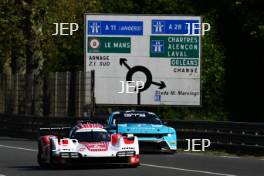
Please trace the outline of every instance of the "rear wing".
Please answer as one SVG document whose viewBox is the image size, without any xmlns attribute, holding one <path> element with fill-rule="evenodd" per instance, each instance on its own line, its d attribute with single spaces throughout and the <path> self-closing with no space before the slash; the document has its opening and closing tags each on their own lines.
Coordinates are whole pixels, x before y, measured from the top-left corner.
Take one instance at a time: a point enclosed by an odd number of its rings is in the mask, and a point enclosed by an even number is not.
<svg viewBox="0 0 264 176">
<path fill-rule="evenodd" d="M 39 136 L 50 135 L 55 135 L 59 138 L 68 137 L 69 133 L 71 129 L 71 127 L 50 127 L 46 128 L 39 128 Z"/>
</svg>

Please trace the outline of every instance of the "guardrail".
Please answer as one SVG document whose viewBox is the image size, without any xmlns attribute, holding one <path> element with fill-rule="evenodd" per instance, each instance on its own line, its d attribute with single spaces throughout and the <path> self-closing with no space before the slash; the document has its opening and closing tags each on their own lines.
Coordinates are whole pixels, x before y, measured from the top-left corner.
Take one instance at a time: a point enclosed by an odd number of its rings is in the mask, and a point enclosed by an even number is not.
<svg viewBox="0 0 264 176">
<path fill-rule="evenodd" d="M 187 143 L 186 139 L 208 139 L 212 142 L 211 148 L 216 149 L 221 149 L 230 151 L 238 153 L 244 153 L 257 154 L 264 155 L 264 123 L 256 123 L 236 122 L 214 121 L 193 121 L 171 120 L 166 120 L 169 126 L 171 126 L 175 128 L 177 132 L 180 147 L 186 147 Z"/>
<path fill-rule="evenodd" d="M 208 139 L 212 142 L 211 148 L 218 149 L 231 150 L 235 152 L 241 153 L 245 152 L 256 153 L 263 155 L 264 153 L 264 123 L 256 123 L 234 122 L 196 121 L 169 120 L 164 120 L 170 126 L 176 129 L 178 138 L 178 146 L 184 148 L 188 145 L 186 139 Z M 70 126 L 74 124 L 78 120 L 83 120 L 79 118 L 61 117 L 42 117 L 30 116 L 12 115 L 0 114 L 0 135 L 5 136 L 22 137 L 26 138 L 37 139 L 38 133 L 38 129 L 41 127 L 55 127 Z M 105 123 L 105 119 L 93 119 L 93 121 L 100 123 Z"/>
</svg>

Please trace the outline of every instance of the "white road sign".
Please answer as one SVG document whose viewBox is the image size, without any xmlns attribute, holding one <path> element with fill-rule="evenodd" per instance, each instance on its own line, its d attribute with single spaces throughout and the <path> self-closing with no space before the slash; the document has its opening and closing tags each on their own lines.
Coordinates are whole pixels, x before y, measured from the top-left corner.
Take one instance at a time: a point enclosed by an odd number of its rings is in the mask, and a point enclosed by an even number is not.
<svg viewBox="0 0 264 176">
<path fill-rule="evenodd" d="M 201 17 L 195 16 L 158 16 L 146 15 L 142 16 L 134 15 L 111 15 L 87 14 L 85 17 L 85 71 L 95 70 L 95 96 L 96 104 L 139 105 L 200 105 L 200 101 L 201 93 L 200 89 L 201 49 L 201 37 L 200 35 Z M 140 86 L 137 81 L 145 84 Z M 127 80 L 130 83 L 124 84 Z"/>
</svg>

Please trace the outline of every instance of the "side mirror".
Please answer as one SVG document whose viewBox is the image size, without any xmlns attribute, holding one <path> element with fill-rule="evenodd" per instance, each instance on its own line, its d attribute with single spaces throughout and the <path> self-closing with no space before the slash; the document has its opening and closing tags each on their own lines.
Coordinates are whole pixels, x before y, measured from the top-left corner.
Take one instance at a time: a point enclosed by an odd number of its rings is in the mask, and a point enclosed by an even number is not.
<svg viewBox="0 0 264 176">
<path fill-rule="evenodd" d="M 116 119 L 113 119 L 112 122 L 113 125 L 116 125 Z"/>
</svg>

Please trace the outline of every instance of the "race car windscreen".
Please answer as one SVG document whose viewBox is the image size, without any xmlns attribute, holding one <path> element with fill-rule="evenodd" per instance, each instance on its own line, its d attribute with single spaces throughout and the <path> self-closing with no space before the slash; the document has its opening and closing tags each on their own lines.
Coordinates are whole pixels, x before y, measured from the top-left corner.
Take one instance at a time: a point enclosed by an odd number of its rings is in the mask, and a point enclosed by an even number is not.
<svg viewBox="0 0 264 176">
<path fill-rule="evenodd" d="M 112 124 L 120 124 L 133 123 L 150 124 L 162 124 L 161 120 L 155 115 L 154 114 L 142 113 L 124 113 L 120 114 L 117 114 L 113 116 Z"/>
<path fill-rule="evenodd" d="M 110 136 L 111 135 L 106 132 L 91 131 L 89 132 L 78 132 L 73 135 L 72 138 L 76 139 L 80 142 L 96 142 L 109 141 L 111 140 Z"/>
</svg>

